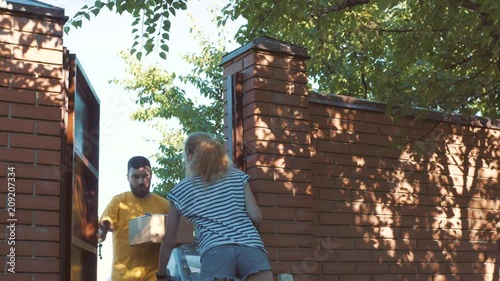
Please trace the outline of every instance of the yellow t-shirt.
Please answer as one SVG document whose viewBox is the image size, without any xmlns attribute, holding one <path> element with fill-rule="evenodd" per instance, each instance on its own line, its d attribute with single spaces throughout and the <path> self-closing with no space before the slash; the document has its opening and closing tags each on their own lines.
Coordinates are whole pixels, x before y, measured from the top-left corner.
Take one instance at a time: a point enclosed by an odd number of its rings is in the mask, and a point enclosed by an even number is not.
<svg viewBox="0 0 500 281">
<path fill-rule="evenodd" d="M 130 191 L 114 196 L 104 211 L 101 217 L 101 221 L 106 219 L 110 220 L 114 228 L 113 236 L 113 258 L 112 281 L 156 281 L 155 275 L 158 270 L 158 265 L 160 244 L 153 244 L 129 246 L 129 220 L 148 213 L 155 214 L 168 214 L 169 208 L 169 202 L 164 198 L 156 194 L 151 193 L 147 198 L 139 198 L 135 196 Z"/>
</svg>

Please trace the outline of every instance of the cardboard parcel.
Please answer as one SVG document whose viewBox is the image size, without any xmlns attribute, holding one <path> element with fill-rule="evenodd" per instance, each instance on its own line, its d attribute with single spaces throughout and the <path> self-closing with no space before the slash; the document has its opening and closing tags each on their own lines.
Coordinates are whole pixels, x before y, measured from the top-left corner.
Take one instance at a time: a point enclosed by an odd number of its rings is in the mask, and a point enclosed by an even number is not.
<svg viewBox="0 0 500 281">
<path fill-rule="evenodd" d="M 136 245 L 154 243 L 161 243 L 162 240 L 166 232 L 166 222 L 169 215 L 157 214 L 148 214 L 129 220 L 129 245 Z M 179 223 L 176 240 L 177 245 L 178 244 L 192 243 L 194 239 L 194 234 L 193 225 L 183 217 L 181 217 Z"/>
</svg>

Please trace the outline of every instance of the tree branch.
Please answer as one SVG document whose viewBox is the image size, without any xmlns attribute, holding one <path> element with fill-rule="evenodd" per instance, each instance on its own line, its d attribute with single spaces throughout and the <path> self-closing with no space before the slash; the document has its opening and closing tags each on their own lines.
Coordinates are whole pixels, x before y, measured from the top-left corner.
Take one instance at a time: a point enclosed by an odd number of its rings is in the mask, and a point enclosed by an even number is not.
<svg viewBox="0 0 500 281">
<path fill-rule="evenodd" d="M 329 13 L 338 11 L 352 7 L 362 5 L 368 4 L 371 1 L 369 0 L 343 0 L 342 3 L 335 6 L 331 7 L 319 12 L 317 15 L 318 16 L 322 16 Z"/>
<path fill-rule="evenodd" d="M 500 84 L 498 84 L 494 86 L 489 90 L 485 92 L 478 95 L 477 94 L 475 95 L 469 96 L 466 101 L 467 104 L 469 104 L 477 100 L 481 100 L 483 98 L 487 97 L 496 92 L 499 91 L 500 87 Z M 464 108 L 466 107 L 466 104 L 462 104 L 461 107 Z"/>
<path fill-rule="evenodd" d="M 482 5 L 475 3 L 473 2 L 475 1 L 469 0 L 463 0 L 462 2 L 462 6 L 468 9 L 472 10 L 476 10 Z"/>
<path fill-rule="evenodd" d="M 370 30 L 391 33 L 412 33 L 418 31 L 415 29 L 410 29 L 406 28 L 400 29 L 389 29 L 380 27 L 374 22 L 370 25 L 364 22 L 363 21 L 358 15 L 357 18 L 362 25 L 366 28 Z M 448 32 L 448 29 L 431 29 L 432 32 L 444 32 L 444 33 Z"/>
<path fill-rule="evenodd" d="M 453 69 L 457 67 L 462 64 L 469 62 L 472 58 L 472 56 L 469 56 L 458 62 L 456 62 L 446 65 L 443 70 L 439 71 L 436 72 L 436 73 L 445 71 L 446 70 Z"/>
</svg>

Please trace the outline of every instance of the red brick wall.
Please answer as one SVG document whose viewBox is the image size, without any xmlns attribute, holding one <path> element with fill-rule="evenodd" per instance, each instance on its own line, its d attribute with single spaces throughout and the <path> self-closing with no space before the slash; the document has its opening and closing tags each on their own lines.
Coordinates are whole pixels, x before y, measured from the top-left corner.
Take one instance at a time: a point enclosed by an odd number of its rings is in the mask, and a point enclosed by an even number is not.
<svg viewBox="0 0 500 281">
<path fill-rule="evenodd" d="M 38 281 L 45 280 L 59 280 L 60 262 L 60 246 L 59 242 L 61 177 L 60 173 L 63 106 L 63 48 L 62 41 L 64 18 L 40 16 L 35 10 L 20 11 L 15 4 L 0 10 L 0 194 L 0 279 L 13 281 L 20 280 Z M 8 182 L 13 183 L 9 186 L 15 189 L 15 234 L 11 234 L 6 226 L 11 223 L 8 205 L 8 186 Z M 10 260 L 11 247 L 15 248 L 15 275 L 9 272 L 13 264 L 7 264 Z M 7 239 L 12 236 L 15 240 L 15 245 L 9 245 Z M 8 176 L 8 168 L 15 168 L 14 173 Z"/>
<path fill-rule="evenodd" d="M 411 118 L 396 120 L 385 116 L 381 108 L 369 103 L 353 105 L 348 101 L 342 106 L 342 97 L 327 98 L 317 95 L 311 95 L 311 132 L 313 148 L 311 153 L 313 166 L 312 179 L 315 215 L 317 224 L 315 233 L 316 237 L 330 238 L 340 245 L 332 252 L 331 263 L 321 263 L 322 275 L 327 275 L 344 280 L 348 277 L 364 280 L 357 275 L 363 275 L 370 280 L 498 280 L 499 252 L 499 240 L 500 196 L 499 174 L 500 154 L 500 127 L 474 126 L 464 120 L 445 122 L 433 118 L 423 121 L 415 121 Z M 394 147 L 394 138 L 401 138 L 398 143 L 413 142 L 414 149 Z M 418 151 L 418 147 L 423 148 L 423 155 L 418 159 L 410 153 Z"/>
<path fill-rule="evenodd" d="M 431 113 L 425 120 L 415 121 L 411 118 L 386 118 L 384 105 L 340 96 L 326 96 L 307 92 L 306 61 L 308 57 L 305 49 L 268 38 L 258 38 L 253 42 L 227 55 L 222 62 L 225 77 L 238 73 L 242 73 L 243 129 L 245 168 L 252 177 L 252 187 L 266 219 L 259 226 L 275 273 L 292 273 L 295 280 L 342 281 L 433 280 L 487 281 L 499 280 L 500 250 L 499 246 L 500 192 L 499 176 L 500 166 L 500 120 L 467 120 L 458 118 L 446 119 L 441 113 Z"/>
</svg>

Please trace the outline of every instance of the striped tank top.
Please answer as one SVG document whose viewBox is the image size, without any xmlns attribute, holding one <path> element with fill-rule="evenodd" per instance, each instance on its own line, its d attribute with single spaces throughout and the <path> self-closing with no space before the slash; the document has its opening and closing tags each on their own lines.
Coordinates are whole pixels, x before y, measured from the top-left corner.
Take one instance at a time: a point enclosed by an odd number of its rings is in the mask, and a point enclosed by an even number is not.
<svg viewBox="0 0 500 281">
<path fill-rule="evenodd" d="M 167 198 L 174 204 L 181 215 L 193 223 L 195 227 L 195 232 L 199 242 L 200 255 L 202 255 L 209 249 L 219 245 L 238 244 L 261 249 L 266 252 L 261 238 L 257 230 L 246 212 L 245 201 L 244 188 L 250 177 L 242 171 L 232 168 L 224 177 L 210 185 L 204 186 L 199 177 L 195 177 L 191 179 L 185 179 L 178 183 L 168 194 Z"/>
</svg>

